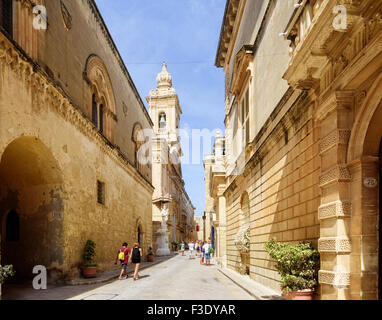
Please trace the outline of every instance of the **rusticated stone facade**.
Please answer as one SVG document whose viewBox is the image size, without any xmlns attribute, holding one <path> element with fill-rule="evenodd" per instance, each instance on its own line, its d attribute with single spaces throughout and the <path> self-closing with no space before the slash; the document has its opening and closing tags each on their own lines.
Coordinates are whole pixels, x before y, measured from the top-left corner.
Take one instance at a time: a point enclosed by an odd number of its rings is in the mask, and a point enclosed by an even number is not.
<svg viewBox="0 0 382 320">
<path fill-rule="evenodd" d="M 46 265 L 50 280 L 67 280 L 79 275 L 79 267 L 83 262 L 83 251 L 86 241 L 91 238 L 96 244 L 98 271 L 113 270 L 116 253 L 122 242 L 127 241 L 130 245 L 139 240 L 144 252 L 152 245 L 152 202 L 151 165 L 139 166 L 136 160 L 137 142 L 134 138 L 134 125 L 139 124 L 143 130 L 152 128 L 152 122 L 98 11 L 94 1 L 45 1 L 49 24 L 46 30 L 33 28 L 32 1 L 12 1 L 14 14 L 11 28 L 6 24 L 1 25 L 0 40 L 0 211 L 1 233 L 1 264 L 13 264 L 19 277 L 31 277 L 34 265 Z"/>
<path fill-rule="evenodd" d="M 223 187 L 226 224 L 227 266 L 241 272 L 248 271 L 243 265 L 250 264 L 249 277 L 279 291 L 279 277 L 270 258 L 264 249 L 264 243 L 271 238 L 286 242 L 313 241 L 321 256 L 317 299 L 376 299 L 382 295 L 380 240 L 381 221 L 380 217 L 381 145 L 382 96 L 381 63 L 382 47 L 382 1 L 319 0 L 303 1 L 282 1 L 228 0 L 224 17 L 216 61 L 216 67 L 223 67 L 226 77 L 226 123 L 224 181 L 210 182 L 207 186 L 211 191 Z M 243 247 L 242 235 L 249 227 L 250 246 L 248 252 Z M 211 192 L 217 204 L 219 193 Z"/>
</svg>

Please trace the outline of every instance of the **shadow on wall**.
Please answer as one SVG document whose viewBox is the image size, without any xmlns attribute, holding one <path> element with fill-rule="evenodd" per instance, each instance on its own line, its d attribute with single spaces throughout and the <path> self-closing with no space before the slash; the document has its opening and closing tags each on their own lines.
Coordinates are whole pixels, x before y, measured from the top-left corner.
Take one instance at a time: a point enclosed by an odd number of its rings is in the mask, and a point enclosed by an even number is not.
<svg viewBox="0 0 382 320">
<path fill-rule="evenodd" d="M 63 263 L 62 241 L 62 221 L 64 206 L 62 197 L 63 191 L 63 182 L 61 172 L 57 162 L 48 148 L 38 139 L 34 137 L 20 137 L 9 144 L 1 155 L 0 170 L 0 210 L 1 232 L 1 261 L 3 265 L 12 264 L 16 271 L 15 280 L 29 279 L 34 276 L 32 272 L 34 265 L 44 265 L 48 271 L 49 280 L 55 280 L 62 277 L 62 273 L 60 267 Z"/>
</svg>

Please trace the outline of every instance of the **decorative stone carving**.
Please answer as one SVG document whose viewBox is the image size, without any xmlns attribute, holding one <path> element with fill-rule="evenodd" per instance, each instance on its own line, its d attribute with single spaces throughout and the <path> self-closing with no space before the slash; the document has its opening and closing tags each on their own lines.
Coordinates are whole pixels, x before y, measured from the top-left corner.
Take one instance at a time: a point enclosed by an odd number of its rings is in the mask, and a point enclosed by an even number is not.
<svg viewBox="0 0 382 320">
<path fill-rule="evenodd" d="M 351 202 L 349 201 L 337 201 L 322 205 L 321 205 L 318 210 L 318 216 L 320 220 L 343 217 L 343 218 L 348 217 L 350 217 L 351 213 Z"/>
<path fill-rule="evenodd" d="M 318 241 L 318 248 L 319 252 L 324 252 L 343 253 L 350 253 L 351 251 L 351 243 L 350 239 L 345 238 L 333 237 L 328 237 L 326 238 L 320 238 Z"/>
<path fill-rule="evenodd" d="M 350 284 L 350 273 L 344 272 L 336 272 L 323 270 L 319 270 L 319 283 L 321 284 L 325 284 L 332 285 L 338 287 L 348 287 Z"/>
<path fill-rule="evenodd" d="M 321 175 L 319 179 L 319 183 L 320 187 L 322 187 L 328 184 L 335 182 L 341 182 L 350 181 L 351 179 L 351 175 L 346 165 L 336 165 L 325 172 Z"/>
<path fill-rule="evenodd" d="M 320 152 L 321 154 L 335 146 L 340 145 L 338 144 L 347 145 L 349 140 L 351 131 L 349 130 L 335 130 L 323 138 L 320 143 Z"/>
</svg>

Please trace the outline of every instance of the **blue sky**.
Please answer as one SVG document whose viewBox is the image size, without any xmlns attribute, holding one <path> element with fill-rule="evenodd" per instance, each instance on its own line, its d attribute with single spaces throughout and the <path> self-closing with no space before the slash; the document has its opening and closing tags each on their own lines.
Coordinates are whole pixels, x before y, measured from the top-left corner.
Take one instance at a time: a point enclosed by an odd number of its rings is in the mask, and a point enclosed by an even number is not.
<svg viewBox="0 0 382 320">
<path fill-rule="evenodd" d="M 156 87 L 156 76 L 161 70 L 161 65 L 164 60 L 173 79 L 173 85 L 177 92 L 183 112 L 181 119 L 181 128 L 214 130 L 219 128 L 224 132 L 224 72 L 214 66 L 215 57 L 226 0 L 95 0 L 122 57 L 143 100 L 147 106 L 145 98 L 151 89 Z M 195 216 L 202 215 L 204 208 L 204 174 L 201 151 L 200 164 L 183 164 L 182 169 L 187 191 L 196 209 Z"/>
</svg>

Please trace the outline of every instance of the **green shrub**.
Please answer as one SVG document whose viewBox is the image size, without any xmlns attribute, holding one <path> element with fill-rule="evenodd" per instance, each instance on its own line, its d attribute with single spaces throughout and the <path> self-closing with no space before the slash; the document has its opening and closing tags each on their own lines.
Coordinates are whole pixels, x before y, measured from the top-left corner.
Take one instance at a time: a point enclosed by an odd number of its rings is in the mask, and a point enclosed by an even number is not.
<svg viewBox="0 0 382 320">
<path fill-rule="evenodd" d="M 272 258 L 276 260 L 276 264 L 275 266 L 281 277 L 281 287 L 286 294 L 293 291 L 316 288 L 318 281 L 318 273 L 320 266 L 320 256 L 318 251 L 314 248 L 310 242 L 301 242 L 296 245 L 285 243 L 276 242 L 276 239 L 270 239 L 265 245 L 265 249 Z"/>
<path fill-rule="evenodd" d="M 84 255 L 83 256 L 86 263 L 85 266 L 89 267 L 92 266 L 96 266 L 95 262 L 94 264 L 93 262 L 96 255 L 95 249 L 96 245 L 92 240 L 88 240 L 85 245 L 84 251 Z"/>
<path fill-rule="evenodd" d="M 2 266 L 0 264 L 0 284 L 3 284 L 8 277 L 14 276 L 16 272 L 14 270 L 12 265 L 8 265 Z"/>
</svg>

